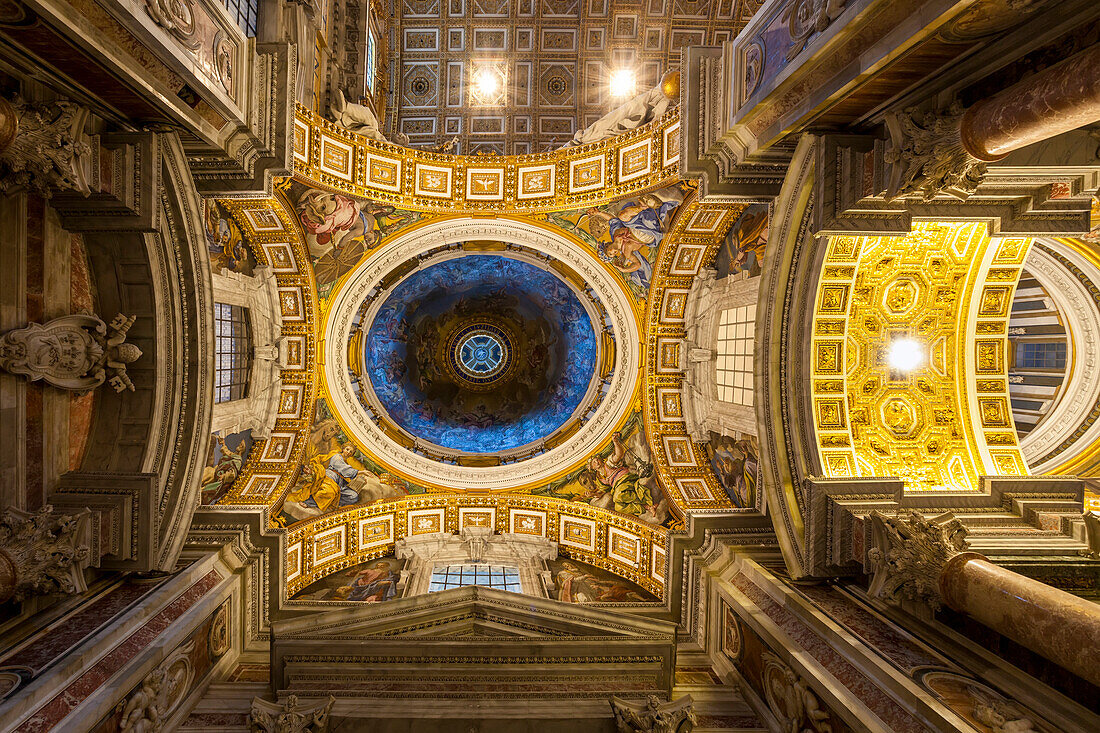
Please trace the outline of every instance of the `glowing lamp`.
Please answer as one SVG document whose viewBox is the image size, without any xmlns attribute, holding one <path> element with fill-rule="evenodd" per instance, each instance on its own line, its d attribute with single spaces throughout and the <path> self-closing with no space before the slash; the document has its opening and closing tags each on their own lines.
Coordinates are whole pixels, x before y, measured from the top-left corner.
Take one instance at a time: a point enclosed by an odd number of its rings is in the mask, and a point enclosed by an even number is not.
<svg viewBox="0 0 1100 733">
<path fill-rule="evenodd" d="M 623 98 L 633 95 L 635 88 L 635 76 L 633 71 L 629 69 L 617 69 L 612 71 L 609 81 L 609 90 L 612 97 L 617 98 Z"/>
<path fill-rule="evenodd" d="M 923 345 L 914 339 L 902 338 L 891 342 L 887 354 L 887 361 L 890 367 L 901 372 L 908 372 L 922 365 L 925 359 Z"/>
</svg>

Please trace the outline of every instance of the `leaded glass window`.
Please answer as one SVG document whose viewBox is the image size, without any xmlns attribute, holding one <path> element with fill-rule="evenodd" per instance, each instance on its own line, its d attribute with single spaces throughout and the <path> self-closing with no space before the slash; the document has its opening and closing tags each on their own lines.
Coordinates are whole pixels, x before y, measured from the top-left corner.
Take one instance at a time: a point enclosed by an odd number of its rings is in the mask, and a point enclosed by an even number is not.
<svg viewBox="0 0 1100 733">
<path fill-rule="evenodd" d="M 253 353 L 251 331 L 247 309 L 239 306 L 222 303 L 215 303 L 215 402 L 220 403 L 243 398 L 247 395 Z"/>
<path fill-rule="evenodd" d="M 487 587 L 518 593 L 523 592 L 517 567 L 474 563 L 461 564 L 436 567 L 432 574 L 428 592 L 434 592 L 472 585 Z"/>
</svg>

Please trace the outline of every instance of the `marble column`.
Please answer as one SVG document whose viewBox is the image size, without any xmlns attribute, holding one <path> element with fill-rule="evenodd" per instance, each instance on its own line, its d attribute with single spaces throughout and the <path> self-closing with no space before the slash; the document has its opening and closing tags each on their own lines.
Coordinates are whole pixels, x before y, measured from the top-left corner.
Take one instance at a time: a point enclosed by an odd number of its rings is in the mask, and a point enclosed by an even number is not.
<svg viewBox="0 0 1100 733">
<path fill-rule="evenodd" d="M 18 116 L 16 111 L 9 101 L 0 96 L 0 153 L 3 153 L 13 141 L 18 131 Z"/>
<path fill-rule="evenodd" d="M 1100 44 L 1095 44 L 1063 61 L 1029 77 L 987 99 L 981 101 L 967 109 L 960 122 L 961 141 L 968 153 L 979 160 L 989 162 L 999 160 L 1013 151 L 1097 121 L 1100 117 Z"/>
<path fill-rule="evenodd" d="M 867 552 L 874 574 L 869 589 L 872 595 L 895 602 L 906 600 L 926 603 L 934 610 L 943 605 L 963 613 L 1094 684 L 1100 684 L 1100 606 L 1040 582 L 994 565 L 980 554 L 965 551 L 965 527 L 949 513 L 928 520 L 917 512 L 891 517 L 875 512 L 870 515 L 873 547 Z"/>
<path fill-rule="evenodd" d="M 9 600 L 21 600 L 30 595 L 59 593 L 74 594 L 86 590 L 84 571 L 88 564 L 90 551 L 86 543 L 90 513 L 87 509 L 73 516 L 54 516 L 49 505 L 33 513 L 13 508 L 8 509 L 0 519 L 0 604 Z"/>
</svg>

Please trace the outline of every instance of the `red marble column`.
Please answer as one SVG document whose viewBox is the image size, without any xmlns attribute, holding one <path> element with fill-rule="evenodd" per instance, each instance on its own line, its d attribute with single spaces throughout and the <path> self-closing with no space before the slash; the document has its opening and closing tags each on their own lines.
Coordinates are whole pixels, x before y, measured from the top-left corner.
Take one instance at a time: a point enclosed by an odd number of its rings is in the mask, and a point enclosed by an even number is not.
<svg viewBox="0 0 1100 733">
<path fill-rule="evenodd" d="M 940 592 L 946 604 L 953 609 L 967 614 L 990 628 L 1030 649 L 1094 684 L 1100 685 L 1100 605 L 990 563 L 984 556 L 970 551 L 953 556 L 944 566 L 939 579 Z"/>
<path fill-rule="evenodd" d="M 11 104 L 4 98 L 0 96 L 0 153 L 2 153 L 13 141 L 18 131 L 18 116 Z"/>
<path fill-rule="evenodd" d="M 1018 149 L 1100 120 L 1100 44 L 1096 44 L 1047 69 L 1027 78 L 966 110 L 960 125 L 961 140 L 967 152 L 981 161 L 995 161 Z"/>
</svg>

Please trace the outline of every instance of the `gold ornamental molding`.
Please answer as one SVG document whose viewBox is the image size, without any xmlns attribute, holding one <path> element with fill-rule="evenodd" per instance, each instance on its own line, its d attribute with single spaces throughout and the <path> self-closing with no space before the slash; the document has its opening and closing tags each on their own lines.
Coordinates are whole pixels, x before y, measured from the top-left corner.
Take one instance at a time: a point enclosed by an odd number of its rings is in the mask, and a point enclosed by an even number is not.
<svg viewBox="0 0 1100 733">
<path fill-rule="evenodd" d="M 907 490 L 979 489 L 981 475 L 1028 475 L 1028 468 L 1018 443 L 1008 395 L 1008 319 L 1016 286 L 1032 240 L 1024 237 L 990 237 L 986 223 L 915 222 L 909 235 L 898 237 L 830 236 L 816 296 L 813 326 L 811 389 L 816 437 L 823 474 L 827 477 L 901 477 Z M 891 366 L 886 356 L 891 343 L 899 339 L 915 340 L 923 356 L 921 364 L 907 373 Z"/>
<path fill-rule="evenodd" d="M 516 156 L 458 156 L 424 151 L 375 141 L 352 132 L 298 105 L 293 125 L 293 155 L 295 178 L 310 184 L 410 210 L 446 213 L 506 212 L 517 213 L 540 213 L 595 206 L 679 180 L 680 118 L 678 109 L 630 133 L 601 142 L 544 153 Z"/>
<path fill-rule="evenodd" d="M 289 598 L 314 581 L 371 559 L 393 553 L 395 542 L 405 537 L 441 533 L 456 533 L 469 526 L 492 527 L 497 532 L 544 537 L 558 544 L 560 553 L 607 570 L 634 582 L 663 599 L 667 575 L 669 530 L 582 503 L 519 495 L 429 494 L 376 503 L 316 518 L 294 526 L 286 535 L 284 598 Z"/>
<path fill-rule="evenodd" d="M 662 484 L 681 513 L 734 512 L 753 512 L 758 508 L 736 509 L 716 479 L 704 449 L 693 441 L 687 430 L 683 389 L 689 349 L 686 330 L 688 296 L 694 279 L 705 264 L 711 262 L 731 225 L 748 204 L 704 204 L 694 197 L 683 205 L 660 247 L 646 304 L 645 380 L 644 421 L 653 449 L 653 463 Z"/>
<path fill-rule="evenodd" d="M 318 315 L 318 304 L 313 273 L 297 219 L 285 210 L 275 197 L 269 198 L 218 199 L 218 203 L 237 224 L 260 265 L 269 267 L 277 282 L 280 313 L 282 319 L 281 338 L 286 367 L 280 371 L 281 387 L 277 405 L 276 419 L 269 438 L 256 441 L 248 461 L 228 495 L 218 502 L 224 505 L 272 505 L 291 484 L 295 472 L 287 467 L 297 467 L 302 461 L 313 418 L 318 358 L 318 345 L 315 331 Z"/>
</svg>

